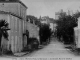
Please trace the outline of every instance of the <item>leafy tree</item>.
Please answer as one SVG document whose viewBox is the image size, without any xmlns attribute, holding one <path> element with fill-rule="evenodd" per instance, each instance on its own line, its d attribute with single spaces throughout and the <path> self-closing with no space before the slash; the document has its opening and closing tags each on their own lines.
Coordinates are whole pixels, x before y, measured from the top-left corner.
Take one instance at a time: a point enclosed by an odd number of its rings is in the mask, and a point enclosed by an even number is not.
<svg viewBox="0 0 80 60">
<path fill-rule="evenodd" d="M 6 31 L 10 30 L 8 27 L 9 24 L 4 20 L 0 20 L 0 47 L 1 49 L 1 45 L 2 35 L 7 41 L 8 39 L 8 32 Z"/>
<path fill-rule="evenodd" d="M 49 39 L 51 35 L 51 31 L 49 27 L 49 25 L 45 24 L 41 24 L 39 32 L 40 40 L 41 45 L 43 42 L 47 42 L 47 39 Z"/>
<path fill-rule="evenodd" d="M 66 43 L 70 43 L 74 41 L 73 39 L 74 31 L 74 27 L 77 26 L 77 18 L 73 17 L 75 16 L 68 15 L 62 16 L 60 14 L 60 17 L 58 21 L 57 22 L 58 26 L 57 27 L 57 35 L 59 39 L 62 37 L 64 42 Z M 63 14 L 63 13 L 62 12 L 62 14 Z"/>
<path fill-rule="evenodd" d="M 30 21 L 30 23 L 34 23 L 39 26 L 40 22 L 38 18 L 34 16 L 30 15 L 27 15 L 26 20 L 27 21 L 31 20 Z"/>
</svg>

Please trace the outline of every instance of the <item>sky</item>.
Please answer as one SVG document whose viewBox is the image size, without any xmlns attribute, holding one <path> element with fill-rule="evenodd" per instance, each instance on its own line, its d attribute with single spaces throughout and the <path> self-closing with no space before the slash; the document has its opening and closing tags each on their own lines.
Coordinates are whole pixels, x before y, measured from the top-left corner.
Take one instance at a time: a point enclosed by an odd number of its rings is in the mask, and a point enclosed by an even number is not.
<svg viewBox="0 0 80 60">
<path fill-rule="evenodd" d="M 52 18 L 55 18 L 55 12 L 57 12 L 61 10 L 62 8 L 64 11 L 68 11 L 69 10 L 74 12 L 78 10 L 80 11 L 80 1 L 78 0 L 20 0 L 28 7 L 27 11 L 27 15 L 33 15 L 37 17 L 44 16 L 48 16 Z"/>
</svg>

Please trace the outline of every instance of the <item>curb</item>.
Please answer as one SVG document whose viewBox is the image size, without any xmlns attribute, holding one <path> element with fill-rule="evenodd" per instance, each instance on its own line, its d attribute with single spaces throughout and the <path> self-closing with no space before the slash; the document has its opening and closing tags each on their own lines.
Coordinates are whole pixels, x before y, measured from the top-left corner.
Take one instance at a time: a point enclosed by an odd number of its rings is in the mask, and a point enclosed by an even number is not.
<svg viewBox="0 0 80 60">
<path fill-rule="evenodd" d="M 20 52 L 22 53 L 18 53 L 12 54 L 17 57 L 21 57 L 25 55 L 31 53 L 29 52 Z"/>
</svg>

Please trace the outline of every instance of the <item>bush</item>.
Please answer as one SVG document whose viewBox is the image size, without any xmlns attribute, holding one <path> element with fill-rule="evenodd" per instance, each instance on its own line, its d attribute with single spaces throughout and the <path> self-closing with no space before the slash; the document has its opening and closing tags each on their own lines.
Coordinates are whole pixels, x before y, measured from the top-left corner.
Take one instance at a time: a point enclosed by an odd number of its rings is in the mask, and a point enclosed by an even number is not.
<svg viewBox="0 0 80 60">
<path fill-rule="evenodd" d="M 28 49 L 31 50 L 38 49 L 39 43 L 37 39 L 35 38 L 29 38 L 28 43 Z"/>
<path fill-rule="evenodd" d="M 47 39 L 50 38 L 51 34 L 51 31 L 48 25 L 47 24 L 41 25 L 39 32 L 40 40 L 41 45 L 43 42 L 47 42 Z"/>
</svg>

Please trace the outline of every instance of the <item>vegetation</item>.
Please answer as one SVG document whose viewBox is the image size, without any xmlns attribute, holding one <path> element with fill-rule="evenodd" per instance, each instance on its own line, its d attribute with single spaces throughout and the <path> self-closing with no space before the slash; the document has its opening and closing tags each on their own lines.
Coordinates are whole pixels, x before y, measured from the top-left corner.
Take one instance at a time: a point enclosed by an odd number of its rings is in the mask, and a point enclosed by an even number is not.
<svg viewBox="0 0 80 60">
<path fill-rule="evenodd" d="M 8 27 L 9 24 L 4 20 L 0 20 L 0 47 L 1 49 L 1 45 L 2 35 L 7 41 L 8 39 L 8 32 L 6 31 L 10 30 Z"/>
<path fill-rule="evenodd" d="M 49 25 L 45 24 L 44 24 L 40 26 L 39 34 L 40 38 L 40 43 L 43 44 L 43 42 L 47 42 L 47 40 L 50 41 L 51 31 L 49 27 Z"/>
<path fill-rule="evenodd" d="M 57 22 L 58 26 L 57 27 L 57 36 L 59 39 L 60 41 L 60 37 L 61 39 L 62 37 L 65 44 L 69 44 L 74 43 L 74 38 L 73 40 L 74 34 L 74 27 L 78 26 L 77 25 L 77 19 L 79 15 L 79 13 L 77 13 L 71 16 L 72 15 L 66 15 L 68 14 L 63 15 L 61 14 L 65 14 L 63 13 L 65 12 L 61 13 L 59 18 Z"/>
<path fill-rule="evenodd" d="M 26 19 L 27 18 L 26 22 L 27 21 L 31 21 L 29 22 L 38 26 L 40 25 L 40 22 L 38 18 L 34 16 L 30 15 L 27 15 Z"/>
<path fill-rule="evenodd" d="M 37 17 L 30 15 L 28 15 L 27 18 L 27 20 L 25 20 L 33 24 L 35 23 L 35 26 L 36 24 L 39 28 L 39 31 L 40 41 L 41 45 L 43 42 L 48 42 L 46 41 L 50 38 L 51 32 L 51 31 L 48 24 L 44 24 L 40 23 L 40 19 L 37 18 Z M 29 39 L 29 41 L 30 41 L 30 40 Z"/>
</svg>

